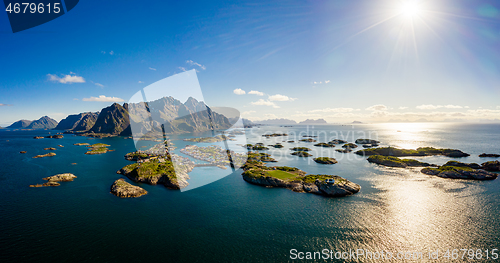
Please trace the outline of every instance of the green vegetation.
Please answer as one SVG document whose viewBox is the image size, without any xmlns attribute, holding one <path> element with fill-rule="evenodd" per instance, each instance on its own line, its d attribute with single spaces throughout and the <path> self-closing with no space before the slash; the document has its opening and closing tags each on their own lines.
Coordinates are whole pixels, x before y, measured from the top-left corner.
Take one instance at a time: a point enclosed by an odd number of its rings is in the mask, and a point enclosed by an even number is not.
<svg viewBox="0 0 500 263">
<path fill-rule="evenodd" d="M 305 151 L 296 151 L 298 152 L 294 152 L 290 154 L 293 155 L 300 157 L 309 157 L 313 155 Z"/>
<path fill-rule="evenodd" d="M 298 140 L 301 142 L 315 142 L 317 141 L 311 138 L 307 138 L 309 139 L 304 139 Z"/>
<path fill-rule="evenodd" d="M 400 149 L 392 147 L 385 147 L 381 148 L 371 148 L 357 151 L 356 154 L 361 155 L 368 156 L 372 155 L 393 156 L 399 157 L 408 156 L 423 156 L 442 155 L 450 157 L 465 157 L 470 155 L 459 150 L 451 149 L 439 149 L 428 147 L 419 148 L 415 150 L 409 149 Z"/>
<path fill-rule="evenodd" d="M 467 167 L 449 166 L 442 166 L 438 168 L 427 168 L 427 170 L 434 171 L 438 173 L 446 171 L 454 171 L 459 173 L 464 171 L 471 172 L 475 171 L 475 169 Z"/>
<path fill-rule="evenodd" d="M 272 177 L 284 180 L 286 180 L 297 177 L 297 176 L 298 175 L 287 172 L 279 170 L 269 170 L 268 172 L 267 170 L 267 175 Z"/>
<path fill-rule="evenodd" d="M 278 170 L 284 171 L 287 172 L 294 172 L 301 171 L 298 168 L 294 167 L 280 166 L 282 167 L 274 167 Z"/>
<path fill-rule="evenodd" d="M 346 148 L 356 148 L 359 146 L 353 143 L 348 143 L 346 144 L 345 144 L 341 147 Z"/>
<path fill-rule="evenodd" d="M 247 162 L 249 161 L 253 161 L 270 162 L 278 162 L 273 158 L 271 158 L 271 155 L 266 153 L 252 152 L 248 152 L 247 159 L 248 157 Z"/>
<path fill-rule="evenodd" d="M 98 143 L 96 144 L 91 145 L 88 147 L 95 148 L 97 148 L 107 147 L 111 146 L 103 143 Z"/>
<path fill-rule="evenodd" d="M 289 150 L 296 151 L 311 151 L 311 149 L 306 147 L 294 147 Z"/>
<path fill-rule="evenodd" d="M 275 148 L 282 148 L 285 146 L 281 145 L 283 144 L 277 143 L 274 145 L 268 145 Z"/>
<path fill-rule="evenodd" d="M 351 148 L 347 147 L 349 148 L 343 149 L 336 149 L 335 151 L 342 153 L 348 153 L 352 152 Z"/>
<path fill-rule="evenodd" d="M 474 169 L 481 169 L 481 165 L 477 164 L 478 163 L 473 163 L 467 164 L 469 163 L 464 163 L 456 161 L 448 161 L 447 163 L 442 166 L 447 166 L 464 167 L 468 167 Z"/>
<path fill-rule="evenodd" d="M 301 178 L 301 180 L 305 183 L 313 184 L 316 180 L 319 180 L 324 182 L 327 179 L 335 179 L 335 184 L 340 184 L 349 182 L 345 179 L 337 176 L 329 175 L 317 174 L 319 175 L 307 175 Z"/>
<path fill-rule="evenodd" d="M 107 147 L 111 146 L 103 143 L 96 143 L 98 144 L 94 144 L 86 147 L 89 147 L 89 149 L 85 154 L 89 155 L 102 154 L 106 153 L 110 151 Z"/>
<path fill-rule="evenodd" d="M 137 152 L 132 152 L 125 155 L 125 159 L 132 161 L 134 161 L 146 159 L 149 157 L 148 154 L 141 152 L 135 151 Z"/>
<path fill-rule="evenodd" d="M 368 158 L 369 163 L 375 163 L 381 165 L 392 167 L 399 167 L 403 168 L 408 167 L 424 167 L 433 166 L 430 164 L 422 162 L 412 159 L 401 159 L 396 157 L 390 156 L 373 155 Z"/>
<path fill-rule="evenodd" d="M 321 147 L 335 147 L 335 144 L 323 143 L 317 143 L 319 144 L 315 144 L 314 146 Z"/>
<path fill-rule="evenodd" d="M 139 178 L 148 178 L 160 176 L 165 175 L 171 179 L 175 179 L 176 175 L 174 167 L 171 161 L 166 161 L 162 163 L 156 162 L 152 162 L 136 163 L 128 165 L 123 168 L 122 169 L 128 173 L 130 173 L 132 177 Z"/>
<path fill-rule="evenodd" d="M 275 133 L 271 134 L 266 134 L 261 136 L 268 138 L 273 137 L 285 136 L 287 136 L 289 135 L 284 133 L 282 134 L 278 133 Z"/>
<path fill-rule="evenodd" d="M 339 162 L 336 159 L 327 157 L 320 157 L 312 159 L 317 163 L 324 164 L 335 164 Z"/>
</svg>

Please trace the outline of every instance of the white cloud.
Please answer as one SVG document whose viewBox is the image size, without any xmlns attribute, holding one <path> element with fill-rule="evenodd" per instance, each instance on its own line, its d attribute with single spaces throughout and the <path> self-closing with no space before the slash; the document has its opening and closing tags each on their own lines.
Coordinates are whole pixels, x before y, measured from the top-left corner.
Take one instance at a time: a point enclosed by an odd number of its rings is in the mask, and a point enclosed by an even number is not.
<svg viewBox="0 0 500 263">
<path fill-rule="evenodd" d="M 71 72 L 70 75 L 65 75 L 62 77 L 60 77 L 56 75 L 51 74 L 47 74 L 47 77 L 48 75 L 50 81 L 57 82 L 64 84 L 81 83 L 85 83 L 85 79 L 82 77 L 75 74 Z"/>
<path fill-rule="evenodd" d="M 188 70 L 187 69 L 183 67 L 178 67 L 180 70 L 184 72 Z"/>
<path fill-rule="evenodd" d="M 287 96 L 279 94 L 275 94 L 277 95 L 273 95 L 269 96 L 269 100 L 272 101 L 293 101 L 297 99 L 295 98 L 291 98 Z"/>
<path fill-rule="evenodd" d="M 256 91 L 254 90 L 250 90 L 252 91 L 248 92 L 248 94 L 251 94 L 259 96 L 264 96 L 264 93 L 262 92 Z"/>
<path fill-rule="evenodd" d="M 243 114 L 241 115 L 248 116 L 246 115 L 250 115 L 257 112 L 255 111 L 245 111 L 241 113 Z"/>
<path fill-rule="evenodd" d="M 330 83 L 330 80 L 326 80 L 325 83 L 326 84 Z"/>
<path fill-rule="evenodd" d="M 326 108 L 324 109 L 318 109 L 309 111 L 309 113 L 314 113 L 318 112 L 327 113 L 344 113 L 348 112 L 359 111 L 359 109 L 356 110 L 352 108 Z"/>
<path fill-rule="evenodd" d="M 114 55 L 114 51 L 110 51 L 109 53 L 110 55 Z"/>
<path fill-rule="evenodd" d="M 400 110 L 404 110 L 409 108 L 408 107 L 399 107 Z"/>
<path fill-rule="evenodd" d="M 0 107 L 5 106 L 13 106 L 10 104 L 4 104 L 0 103 Z"/>
<path fill-rule="evenodd" d="M 272 106 L 274 108 L 281 108 L 278 106 L 273 102 L 267 100 L 259 99 L 259 100 L 255 102 L 251 102 L 252 105 L 265 106 Z"/>
<path fill-rule="evenodd" d="M 206 70 L 206 67 L 205 66 L 191 60 L 188 60 L 185 62 L 192 66 L 194 65 L 199 67 L 203 70 Z"/>
<path fill-rule="evenodd" d="M 156 71 L 156 69 L 151 67 L 148 68 L 151 70 Z"/>
<path fill-rule="evenodd" d="M 433 110 L 442 108 L 451 109 L 459 109 L 463 108 L 462 106 L 452 105 L 432 105 L 428 104 L 430 105 L 421 105 L 416 107 L 417 109 L 426 110 Z"/>
<path fill-rule="evenodd" d="M 74 98 L 73 100 L 78 101 L 79 99 L 78 98 Z"/>
<path fill-rule="evenodd" d="M 366 110 L 371 111 L 384 111 L 388 110 L 388 107 L 384 105 L 380 104 L 376 105 L 374 105 L 367 108 L 366 109 Z"/>
<path fill-rule="evenodd" d="M 94 83 L 95 85 L 100 87 L 102 88 L 105 86 L 99 83 Z"/>
<path fill-rule="evenodd" d="M 139 83 L 143 83 L 145 82 L 139 81 L 137 82 Z"/>
<path fill-rule="evenodd" d="M 120 98 L 116 97 L 107 97 L 103 95 L 99 95 L 101 96 L 97 97 L 83 98 L 82 101 L 87 101 L 104 102 L 123 102 L 124 100 Z"/>
<path fill-rule="evenodd" d="M 234 90 L 233 89 L 233 93 L 239 95 L 243 95 L 247 93 L 243 90 L 239 88 Z"/>
</svg>

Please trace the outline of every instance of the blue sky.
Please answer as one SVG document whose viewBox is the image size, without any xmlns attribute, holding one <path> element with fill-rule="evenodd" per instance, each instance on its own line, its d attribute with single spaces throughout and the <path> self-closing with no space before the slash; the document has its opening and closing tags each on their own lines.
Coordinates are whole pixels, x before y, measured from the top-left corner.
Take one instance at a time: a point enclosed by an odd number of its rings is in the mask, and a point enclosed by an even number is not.
<svg viewBox="0 0 500 263">
<path fill-rule="evenodd" d="M 455 121 L 500 120 L 500 2 L 491 0 L 450 0 L 418 1 L 415 5 L 396 0 L 334 0 L 327 1 L 151 1 L 144 5 L 134 1 L 82 1 L 70 12 L 50 22 L 16 34 L 11 33 L 6 13 L 0 12 L 1 57 L 0 72 L 0 126 L 21 119 L 36 119 L 47 115 L 59 120 L 67 115 L 87 111 L 97 111 L 115 101 L 128 101 L 136 92 L 150 84 L 185 70 L 195 69 L 207 105 L 235 107 L 248 119 L 289 118 L 299 121 L 309 118 L 323 118 L 330 122 L 349 122 L 355 120 L 375 122 L 400 121 Z"/>
</svg>

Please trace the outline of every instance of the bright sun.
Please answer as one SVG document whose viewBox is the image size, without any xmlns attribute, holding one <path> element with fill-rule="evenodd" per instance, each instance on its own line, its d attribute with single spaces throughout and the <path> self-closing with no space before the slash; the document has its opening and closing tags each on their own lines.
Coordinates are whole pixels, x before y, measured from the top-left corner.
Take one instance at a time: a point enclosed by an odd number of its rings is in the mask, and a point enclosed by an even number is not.
<svg viewBox="0 0 500 263">
<path fill-rule="evenodd" d="M 403 3 L 400 8 L 400 14 L 408 18 L 412 18 L 420 13 L 420 8 L 418 4 L 414 2 L 405 2 L 407 3 Z"/>
</svg>

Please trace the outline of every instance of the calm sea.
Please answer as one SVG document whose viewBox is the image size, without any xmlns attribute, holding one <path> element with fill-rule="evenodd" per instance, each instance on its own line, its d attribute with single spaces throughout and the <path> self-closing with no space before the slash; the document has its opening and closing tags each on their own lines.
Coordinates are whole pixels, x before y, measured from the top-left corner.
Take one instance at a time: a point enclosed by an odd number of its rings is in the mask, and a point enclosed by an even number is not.
<svg viewBox="0 0 500 263">
<path fill-rule="evenodd" d="M 368 252 L 387 251 L 392 253 L 421 252 L 425 258 L 412 261 L 431 262 L 449 261 L 442 257 L 446 250 L 461 249 L 487 250 L 500 249 L 500 179 L 485 182 L 442 179 L 421 174 L 418 169 L 395 169 L 376 166 L 353 154 L 340 154 L 331 149 L 313 147 L 312 143 L 283 143 L 286 147 L 269 151 L 279 161 L 276 165 L 294 166 L 312 174 L 336 174 L 361 185 L 361 192 L 351 197 L 331 198 L 251 185 L 241 179 L 241 169 L 225 177 L 230 172 L 215 167 L 197 168 L 190 173 L 192 184 L 222 178 L 212 183 L 186 192 L 169 190 L 162 186 L 140 185 L 149 192 L 146 196 L 133 199 L 120 199 L 109 193 L 110 185 L 120 177 L 115 171 L 130 163 L 123 158 L 124 154 L 136 150 L 132 140 L 121 138 L 94 139 L 65 135 L 65 139 L 32 139 L 36 135 L 47 135 L 50 131 L 0 131 L 0 262 L 287 262 L 292 261 L 290 251 L 313 252 L 326 249 L 338 252 L 361 249 Z M 248 129 L 246 138 L 249 142 L 270 144 L 286 140 L 280 137 L 265 140 L 261 134 L 273 132 L 286 132 L 299 138 L 304 135 L 317 135 L 318 143 L 338 138 L 352 142 L 357 138 L 371 137 L 386 145 L 409 148 L 428 146 L 460 149 L 472 155 L 459 161 L 482 163 L 496 158 L 478 158 L 481 153 L 500 153 L 500 125 L 486 124 L 469 125 L 447 124 L 380 124 L 351 126 L 333 125 L 323 126 L 265 127 Z M 315 164 L 311 159 L 291 156 L 289 147 L 304 146 L 313 148 L 313 156 L 334 156 L 340 163 L 331 166 Z M 58 187 L 28 188 L 30 184 L 44 183 L 42 178 L 59 173 L 73 173 L 79 178 Z M 72 145 L 81 142 L 109 144 L 115 151 L 100 155 L 84 155 L 86 147 Z M 56 147 L 57 157 L 33 159 L 34 155 L 46 153 L 45 147 Z M 441 165 L 451 159 L 444 157 L 425 157 L 418 160 Z M 189 143 L 181 140 L 184 136 L 171 137 L 178 149 Z M 430 261 L 427 252 L 438 250 L 440 259 Z M 373 260 L 360 258 L 346 261 L 369 262 Z M 143 141 L 139 146 L 151 146 L 152 142 Z"/>
</svg>

